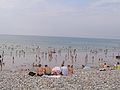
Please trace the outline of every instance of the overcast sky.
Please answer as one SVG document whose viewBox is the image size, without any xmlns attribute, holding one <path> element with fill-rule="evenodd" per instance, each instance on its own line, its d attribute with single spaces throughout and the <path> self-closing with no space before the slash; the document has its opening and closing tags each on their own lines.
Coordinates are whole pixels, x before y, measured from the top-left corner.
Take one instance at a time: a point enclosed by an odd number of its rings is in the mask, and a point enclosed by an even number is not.
<svg viewBox="0 0 120 90">
<path fill-rule="evenodd" d="M 50 36 L 57 36 L 76 37 L 82 37 L 109 38 L 119 38 L 120 40 L 120 0 L 0 0 L 0 34 L 6 34 L 25 35 L 31 35 Z"/>
</svg>

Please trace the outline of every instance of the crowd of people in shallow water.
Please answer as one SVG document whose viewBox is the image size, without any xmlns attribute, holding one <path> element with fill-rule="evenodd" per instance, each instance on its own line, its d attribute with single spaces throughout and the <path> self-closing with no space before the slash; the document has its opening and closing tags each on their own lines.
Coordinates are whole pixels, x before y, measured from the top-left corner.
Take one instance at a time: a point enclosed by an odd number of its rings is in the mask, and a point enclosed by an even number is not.
<svg viewBox="0 0 120 90">
<path fill-rule="evenodd" d="M 34 76 L 34 75 L 41 76 L 45 75 L 52 76 L 50 75 L 60 76 L 58 75 L 63 76 L 72 76 L 74 74 L 74 70 L 73 65 L 70 65 L 66 66 L 63 64 L 62 63 L 61 67 L 57 67 L 51 68 L 51 67 L 47 65 L 43 66 L 40 64 L 39 65 L 35 65 L 33 66 L 34 70 L 35 71 L 29 72 L 29 75 Z"/>
</svg>

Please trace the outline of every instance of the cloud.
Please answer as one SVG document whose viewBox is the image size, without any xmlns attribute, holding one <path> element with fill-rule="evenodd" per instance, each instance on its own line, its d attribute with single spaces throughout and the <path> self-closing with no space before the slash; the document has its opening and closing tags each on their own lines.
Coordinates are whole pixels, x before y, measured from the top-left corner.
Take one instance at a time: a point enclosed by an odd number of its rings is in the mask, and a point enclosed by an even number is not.
<svg viewBox="0 0 120 90">
<path fill-rule="evenodd" d="M 94 0 L 92 4 L 91 2 L 91 6 L 94 7 L 98 7 L 106 5 L 107 8 L 107 5 L 119 4 L 120 6 L 120 0 L 96 0 L 95 2 Z"/>
<path fill-rule="evenodd" d="M 120 21 L 118 19 L 120 16 L 119 2 L 120 2 L 119 0 L 89 0 L 89 2 L 84 2 L 84 5 L 79 5 L 80 2 L 81 4 L 83 0 L 81 0 L 81 2 L 77 0 L 69 2 L 69 0 L 0 0 L 0 29 L 2 33 L 19 34 L 29 34 L 44 35 L 48 35 L 55 36 L 53 35 L 59 36 L 57 35 L 72 36 L 97 36 L 112 36 L 112 34 L 120 36 L 119 35 L 120 31 L 117 30 L 120 29 L 120 24 L 119 26 Z M 111 30 L 110 32 L 108 31 Z"/>
<path fill-rule="evenodd" d="M 15 4 L 17 0 L 0 0 L 0 8 L 4 9 L 9 8 L 14 8 Z"/>
<path fill-rule="evenodd" d="M 42 3 L 46 2 L 46 0 L 0 0 L 0 8 L 4 9 L 8 9 L 21 8 L 26 8 L 31 7 L 31 6 L 36 4 L 39 3 L 39 4 Z"/>
</svg>

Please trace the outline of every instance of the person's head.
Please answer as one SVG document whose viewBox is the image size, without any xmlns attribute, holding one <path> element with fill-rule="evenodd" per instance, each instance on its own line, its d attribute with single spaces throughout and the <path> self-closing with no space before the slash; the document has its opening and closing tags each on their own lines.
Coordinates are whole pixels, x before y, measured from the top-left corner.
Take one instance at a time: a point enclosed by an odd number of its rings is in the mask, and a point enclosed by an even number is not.
<svg viewBox="0 0 120 90">
<path fill-rule="evenodd" d="M 63 67 L 65 65 L 63 64 L 60 66 Z"/>
<path fill-rule="evenodd" d="M 82 69 L 83 68 L 86 66 L 82 65 Z"/>
<path fill-rule="evenodd" d="M 43 65 L 39 64 L 38 67 L 41 67 Z"/>
<path fill-rule="evenodd" d="M 107 65 L 105 62 L 104 65 Z"/>
<path fill-rule="evenodd" d="M 66 66 L 69 67 L 70 67 L 70 65 Z"/>
<path fill-rule="evenodd" d="M 45 65 L 45 67 L 48 67 L 48 65 Z"/>
<path fill-rule="evenodd" d="M 118 62 L 117 63 L 118 66 L 120 63 Z"/>
</svg>

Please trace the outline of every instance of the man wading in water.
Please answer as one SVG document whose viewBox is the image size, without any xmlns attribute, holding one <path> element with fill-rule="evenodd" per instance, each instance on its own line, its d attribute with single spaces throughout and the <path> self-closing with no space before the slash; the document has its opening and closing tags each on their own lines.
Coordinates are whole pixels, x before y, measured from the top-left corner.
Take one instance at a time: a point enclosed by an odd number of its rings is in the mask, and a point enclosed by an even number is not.
<svg viewBox="0 0 120 90">
<path fill-rule="evenodd" d="M 0 62 L 1 72 L 2 70 L 2 58 L 0 54 Z"/>
</svg>

